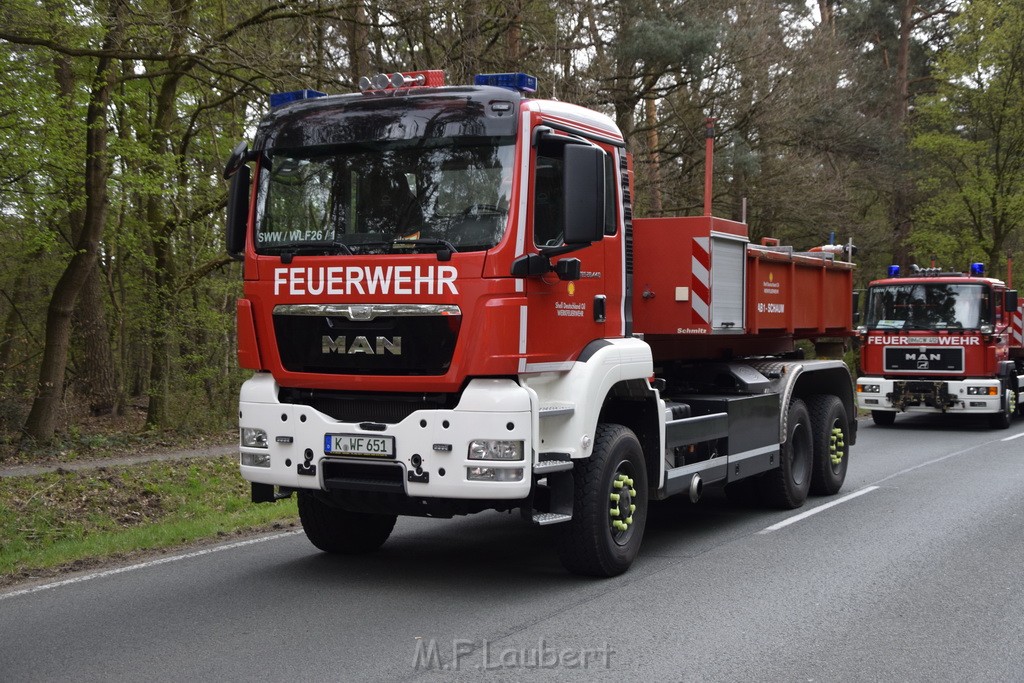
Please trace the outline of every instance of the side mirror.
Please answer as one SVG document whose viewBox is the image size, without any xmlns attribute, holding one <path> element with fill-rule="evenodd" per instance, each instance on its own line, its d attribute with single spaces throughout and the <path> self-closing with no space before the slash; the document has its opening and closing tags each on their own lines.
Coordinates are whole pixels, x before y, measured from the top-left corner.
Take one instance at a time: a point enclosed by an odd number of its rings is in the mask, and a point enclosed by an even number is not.
<svg viewBox="0 0 1024 683">
<path fill-rule="evenodd" d="M 1007 313 L 1013 313 L 1017 311 L 1019 303 L 1018 300 L 1018 294 L 1017 290 L 1007 290 L 1005 293 L 1005 301 L 1004 308 Z"/>
<path fill-rule="evenodd" d="M 605 192 L 605 153 L 598 147 L 589 145 L 571 144 L 566 146 L 563 169 L 564 197 L 564 242 L 567 246 L 582 247 L 602 239 L 604 230 Z"/>
<path fill-rule="evenodd" d="M 251 169 L 242 163 L 235 171 L 231 178 L 227 208 L 226 239 L 226 250 L 229 256 L 237 260 L 241 260 L 244 254 L 246 233 L 248 221 L 251 177 Z"/>
<path fill-rule="evenodd" d="M 861 323 L 862 315 L 860 309 L 860 300 L 861 290 L 854 290 L 852 294 L 852 308 L 853 314 L 852 319 L 853 327 L 857 327 Z"/>
<path fill-rule="evenodd" d="M 226 179 L 230 179 L 250 158 L 248 144 L 243 141 L 237 145 L 232 151 L 226 164 L 223 176 Z"/>
</svg>

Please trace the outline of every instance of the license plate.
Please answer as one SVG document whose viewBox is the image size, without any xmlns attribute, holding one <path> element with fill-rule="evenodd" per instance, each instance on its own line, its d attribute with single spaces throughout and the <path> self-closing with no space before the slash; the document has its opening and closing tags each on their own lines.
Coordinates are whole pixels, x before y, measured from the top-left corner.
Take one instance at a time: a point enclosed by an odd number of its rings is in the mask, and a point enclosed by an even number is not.
<svg viewBox="0 0 1024 683">
<path fill-rule="evenodd" d="M 372 436 L 353 434 L 325 434 L 324 453 L 330 455 L 342 455 L 367 457 L 395 458 L 394 438 L 389 436 Z"/>
</svg>

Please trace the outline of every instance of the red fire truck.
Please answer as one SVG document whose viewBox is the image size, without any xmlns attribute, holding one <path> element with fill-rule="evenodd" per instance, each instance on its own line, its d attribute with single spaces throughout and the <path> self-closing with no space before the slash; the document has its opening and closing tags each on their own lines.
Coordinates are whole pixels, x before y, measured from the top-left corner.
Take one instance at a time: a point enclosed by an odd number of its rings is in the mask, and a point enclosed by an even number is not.
<svg viewBox="0 0 1024 683">
<path fill-rule="evenodd" d="M 798 253 L 777 244 L 750 245 L 745 224 L 711 216 L 708 184 L 704 217 L 639 219 L 632 217 L 633 175 L 623 136 L 608 116 L 575 105 L 532 98 L 537 80 L 524 74 L 479 75 L 474 86 L 447 87 L 439 71 L 396 73 L 363 80 L 362 92 L 333 96 L 307 91 L 282 95 L 259 125 L 252 148 L 241 143 L 229 161 L 228 252 L 244 260 L 244 295 L 237 308 L 240 365 L 255 372 L 240 390 L 240 473 L 251 482 L 254 502 L 297 494 L 302 527 L 314 546 L 331 553 L 361 553 L 381 546 L 401 515 L 447 517 L 486 510 L 519 511 L 528 523 L 555 526 L 562 563 L 572 572 L 608 577 L 625 571 L 638 553 L 650 501 L 682 493 L 696 501 L 707 486 L 742 485 L 776 507 L 796 508 L 811 494 L 835 494 L 843 484 L 856 429 L 853 381 L 843 361 L 801 359 L 795 340 L 812 339 L 824 350 L 852 335 L 852 264 L 828 252 Z"/>
<path fill-rule="evenodd" d="M 973 263 L 968 274 L 913 266 L 902 276 L 898 266 L 890 266 L 888 278 L 872 282 L 867 291 L 865 325 L 860 329 L 862 342 L 861 365 L 864 376 L 857 379 L 858 407 L 870 410 L 876 425 L 892 425 L 898 412 L 917 413 L 989 414 L 993 427 L 1006 428 L 1020 408 L 1020 391 L 1024 390 L 1024 351 L 1022 347 L 1022 322 L 1017 293 L 1000 280 L 985 277 L 983 263 Z"/>
</svg>

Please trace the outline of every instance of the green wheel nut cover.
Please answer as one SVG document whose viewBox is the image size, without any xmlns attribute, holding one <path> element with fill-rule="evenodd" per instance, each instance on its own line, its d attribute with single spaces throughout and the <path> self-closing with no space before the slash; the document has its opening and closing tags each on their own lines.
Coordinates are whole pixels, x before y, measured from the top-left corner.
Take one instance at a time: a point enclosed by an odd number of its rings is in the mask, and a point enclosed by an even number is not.
<svg viewBox="0 0 1024 683">
<path fill-rule="evenodd" d="M 845 436 L 843 430 L 835 426 L 831 433 L 829 450 L 831 463 L 836 466 L 841 462 L 844 454 L 843 451 L 845 448 Z"/>
<path fill-rule="evenodd" d="M 632 514 L 636 509 L 636 505 L 631 503 L 631 498 L 622 499 L 625 494 L 631 497 L 638 495 L 636 490 L 632 488 L 633 480 L 625 474 L 619 473 L 612 483 L 613 488 L 620 490 L 610 492 L 609 498 L 613 506 L 609 510 L 611 521 L 611 527 L 615 530 L 621 532 L 627 531 L 632 523 Z M 625 509 L 627 502 L 629 509 L 627 514 Z"/>
</svg>

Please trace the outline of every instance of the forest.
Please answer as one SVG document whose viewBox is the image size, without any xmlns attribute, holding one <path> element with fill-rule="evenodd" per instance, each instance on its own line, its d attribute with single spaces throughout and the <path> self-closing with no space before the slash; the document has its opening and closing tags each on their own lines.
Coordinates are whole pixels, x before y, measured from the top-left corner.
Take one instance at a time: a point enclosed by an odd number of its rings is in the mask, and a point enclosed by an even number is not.
<svg viewBox="0 0 1024 683">
<path fill-rule="evenodd" d="M 1 0 L 0 15 L 0 261 L 0 439 L 9 448 L 35 448 L 74 437 L 87 421 L 129 417 L 133 429 L 189 434 L 229 429 L 236 421 L 237 391 L 246 374 L 237 368 L 234 323 L 242 269 L 224 250 L 225 162 L 236 143 L 250 138 L 271 93 L 311 87 L 331 94 L 356 91 L 360 76 L 399 70 L 444 69 L 448 84 L 469 84 L 476 73 L 522 71 L 538 77 L 538 96 L 589 106 L 611 115 L 624 133 L 635 162 L 635 213 L 642 216 L 698 214 L 702 211 L 704 120 L 715 118 L 714 214 L 748 221 L 753 241 L 772 236 L 800 248 L 853 240 L 858 287 L 883 274 L 887 264 L 936 263 L 957 271 L 978 260 L 996 277 L 1006 277 L 1010 259 L 1021 253 L 1024 218 L 1024 3 L 1019 0 L 66 0 Z"/>
</svg>

